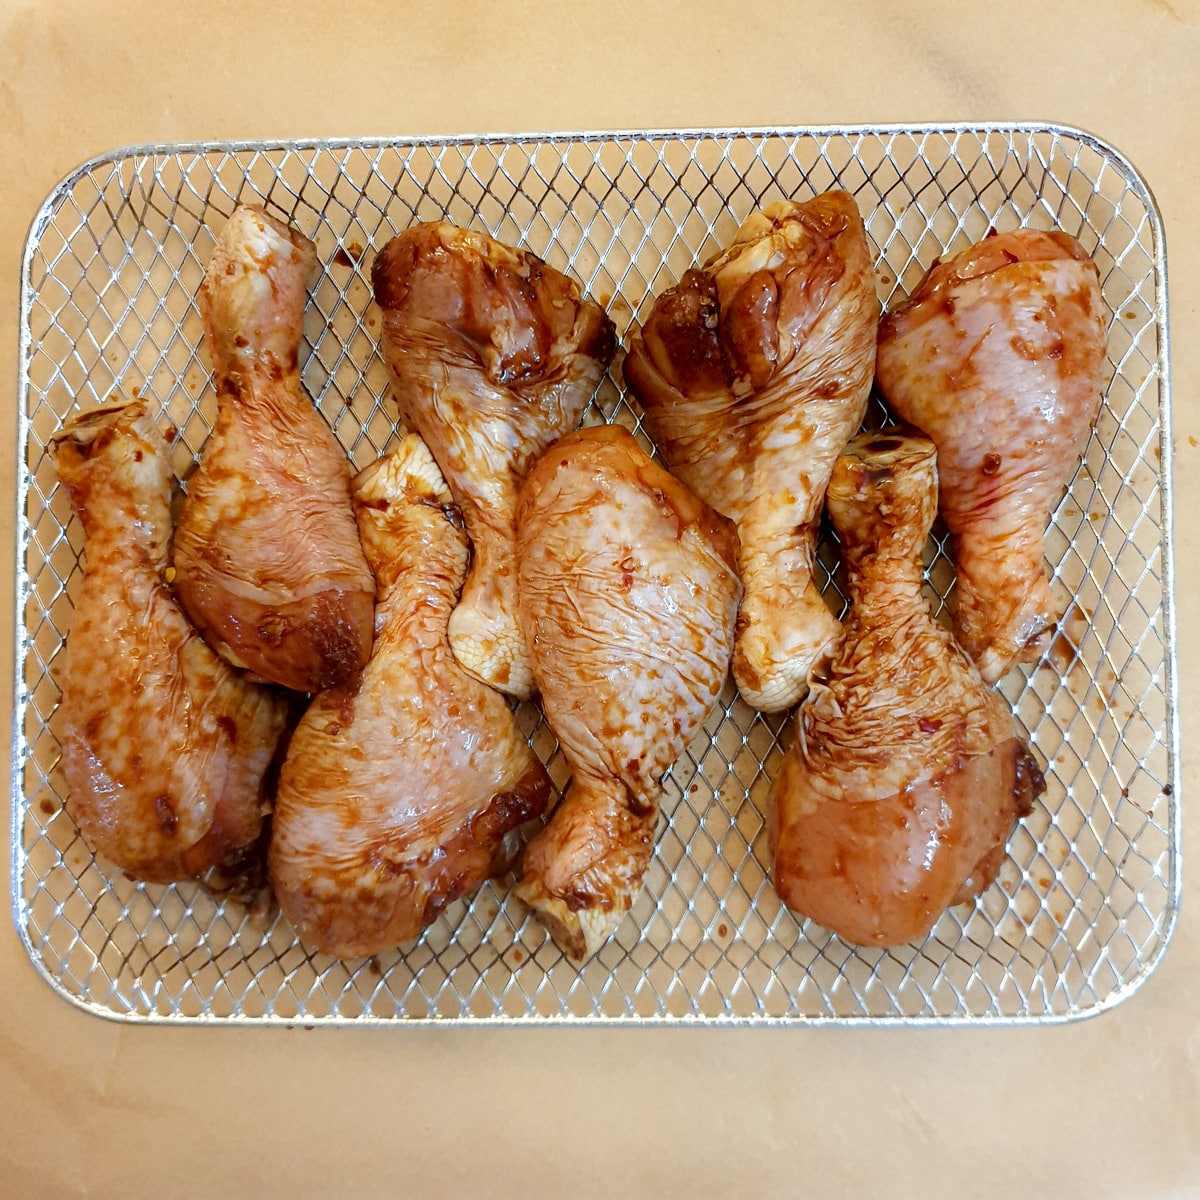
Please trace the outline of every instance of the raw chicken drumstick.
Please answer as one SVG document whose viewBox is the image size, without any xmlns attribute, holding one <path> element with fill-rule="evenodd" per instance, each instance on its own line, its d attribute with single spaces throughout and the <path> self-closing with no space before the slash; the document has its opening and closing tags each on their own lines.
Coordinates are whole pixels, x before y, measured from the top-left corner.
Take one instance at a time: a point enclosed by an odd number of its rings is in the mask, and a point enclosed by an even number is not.
<svg viewBox="0 0 1200 1200">
<path fill-rule="evenodd" d="M 474 555 L 462 597 L 450 621 L 450 642 L 460 663 L 478 678 L 515 697 L 529 698 L 533 685 L 528 652 L 519 634 L 515 591 L 514 524 L 518 492 L 530 463 L 553 439 L 576 428 L 616 349 L 613 325 L 599 305 L 582 297 L 576 284 L 532 254 L 506 246 L 483 234 L 438 221 L 409 228 L 382 248 L 371 270 L 375 297 L 384 314 L 383 342 L 401 418 L 426 440 L 463 514 Z"/>
<path fill-rule="evenodd" d="M 446 640 L 446 627 L 466 569 L 468 550 L 458 511 L 425 445 L 412 433 L 393 452 L 358 474 L 353 486 L 363 544 L 378 581 L 377 635 L 370 660 L 360 677 L 315 696 L 291 740 L 278 786 L 269 859 L 271 880 L 282 908 L 306 946 L 342 956 L 369 955 L 414 939 L 452 900 L 472 893 L 487 877 L 508 870 L 517 850 L 516 828 L 544 812 L 552 795 L 549 777 L 519 732 L 505 699 L 460 669 Z"/>
<path fill-rule="evenodd" d="M 316 264 L 315 249 L 306 238 L 254 207 L 242 206 L 234 212 L 217 243 L 198 297 L 218 392 L 217 421 L 189 483 L 173 544 L 177 594 L 189 615 L 224 659 L 262 678 L 299 691 L 315 691 L 345 679 L 364 664 L 370 648 L 374 598 L 373 583 L 358 540 L 349 495 L 349 463 L 339 444 L 303 389 L 297 364 L 307 283 Z"/>
<path fill-rule="evenodd" d="M 836 462 L 826 501 L 841 543 L 851 607 L 830 665 L 814 675 L 810 694 L 797 712 L 796 740 L 772 789 L 769 825 L 775 889 L 788 907 L 862 946 L 889 946 L 924 937 L 947 906 L 974 898 L 995 879 L 1016 820 L 1029 812 L 1044 786 L 1042 774 L 999 693 L 988 687 L 947 630 L 933 618 L 922 595 L 922 550 L 935 515 L 937 487 L 934 446 L 925 437 L 887 431 L 857 436 Z"/>
<path fill-rule="evenodd" d="M 989 237 L 948 261 L 934 264 L 908 301 L 887 314 L 880 327 L 877 369 L 878 385 L 897 414 L 929 435 L 937 446 L 942 513 L 951 535 L 958 576 L 953 610 L 959 638 L 987 682 L 998 682 L 1015 664 L 1039 657 L 1058 612 L 1045 575 L 1043 538 L 1050 511 L 1075 469 L 1100 408 L 1106 347 L 1105 316 L 1097 268 L 1077 240 L 1061 233 L 1027 229 Z"/>
<path fill-rule="evenodd" d="M 745 590 L 733 663 L 734 676 L 745 702 L 765 712 L 787 709 L 805 693 L 808 671 L 829 647 L 839 628 L 812 579 L 817 524 L 832 461 L 862 422 L 870 390 L 878 313 L 874 273 L 861 217 L 852 196 L 839 190 L 802 203 L 779 201 L 750 216 L 730 245 L 659 298 L 628 351 L 623 374 L 644 411 L 646 427 L 671 471 L 708 503 L 737 523 L 740 541 L 739 569 Z"/>
<path fill-rule="evenodd" d="M 59 714 L 67 807 L 89 845 L 133 878 L 161 882 L 186 878 L 229 863 L 258 838 L 268 803 L 263 783 L 285 725 L 286 703 L 273 693 L 244 679 L 215 655 L 185 617 L 164 578 L 171 527 L 170 502 L 173 484 L 164 433 L 154 425 L 142 400 L 111 405 L 76 416 L 53 440 L 54 458 L 86 537 L 83 577 L 66 646 Z"/>
<path fill-rule="evenodd" d="M 574 778 L 549 824 L 527 847 L 518 892 L 571 958 L 580 961 L 595 952 L 620 922 L 640 890 L 653 848 L 663 775 L 706 720 L 727 676 L 740 589 L 736 573 L 736 536 L 732 524 L 710 509 L 644 453 L 632 435 L 618 426 L 596 426 L 565 437 L 548 449 L 531 469 L 520 496 L 517 553 L 520 615 L 547 721 L 557 736 Z"/>
</svg>

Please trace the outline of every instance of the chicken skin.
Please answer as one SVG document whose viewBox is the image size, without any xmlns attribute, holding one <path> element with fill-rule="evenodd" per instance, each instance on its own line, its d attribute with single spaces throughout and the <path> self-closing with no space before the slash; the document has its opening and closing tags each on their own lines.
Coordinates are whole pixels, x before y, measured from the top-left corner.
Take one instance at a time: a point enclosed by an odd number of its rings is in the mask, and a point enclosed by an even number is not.
<svg viewBox="0 0 1200 1200">
<path fill-rule="evenodd" d="M 870 392 L 878 314 L 874 273 L 862 219 L 852 196 L 838 190 L 802 203 L 779 201 L 750 216 L 730 245 L 661 296 L 629 347 L 623 376 L 643 409 L 646 427 L 670 469 L 698 495 L 737 524 L 740 542 L 739 567 L 744 590 L 732 671 L 744 700 L 761 711 L 781 711 L 803 696 L 809 670 L 831 646 L 839 626 L 812 580 L 816 533 L 832 461 L 862 422 Z"/>
<path fill-rule="evenodd" d="M 412 940 L 454 899 L 473 893 L 487 877 L 508 870 L 517 850 L 517 828 L 545 811 L 552 795 L 549 777 L 519 732 L 505 699 L 460 669 L 447 642 L 446 627 L 466 569 L 468 549 L 461 518 L 424 443 L 412 433 L 390 454 L 357 475 L 353 487 L 362 541 L 378 582 L 377 635 L 370 660 L 359 677 L 315 697 L 291 739 L 278 785 L 269 858 L 270 877 L 282 909 L 307 947 L 341 956 L 370 955 Z"/>
<path fill-rule="evenodd" d="M 168 440 L 149 417 L 145 401 L 112 404 L 75 417 L 52 441 L 58 472 L 84 530 L 85 544 L 83 577 L 66 646 L 59 714 L 67 808 L 90 847 L 132 878 L 156 882 L 178 881 L 230 863 L 258 838 L 268 804 L 263 785 L 285 725 L 287 706 L 280 697 L 240 676 L 215 655 L 185 617 L 164 577 L 171 529 L 170 500 L 174 482 L 167 455 Z"/>
<path fill-rule="evenodd" d="M 517 895 L 530 906 L 568 956 L 580 962 L 600 948 L 631 907 L 650 861 L 661 796 L 661 777 L 705 722 L 727 677 L 740 588 L 736 573 L 736 534 L 732 526 L 645 454 L 631 434 L 618 426 L 596 426 L 565 437 L 545 452 L 530 471 L 520 496 L 517 551 L 520 615 L 546 717 L 573 771 L 572 783 L 550 822 L 527 846 Z"/>
<path fill-rule="evenodd" d="M 1017 819 L 1028 814 L 1044 786 L 1043 775 L 1001 696 L 987 685 L 944 627 L 935 621 L 922 595 L 922 550 L 936 512 L 936 451 L 928 438 L 898 430 L 855 437 L 835 464 L 826 502 L 842 548 L 852 606 L 829 666 L 814 676 L 811 691 L 797 713 L 797 737 L 772 788 L 768 828 L 773 855 L 772 882 L 786 906 L 862 946 L 890 946 L 924 938 L 947 906 L 972 899 L 993 882 Z"/>
<path fill-rule="evenodd" d="M 1106 348 L 1106 321 L 1097 268 L 1077 240 L 1061 233 L 1024 229 L 987 238 L 948 261 L 934 264 L 908 301 L 887 314 L 880 327 L 877 384 L 896 413 L 931 436 L 937 447 L 942 513 L 950 533 L 958 575 L 953 611 L 959 638 L 987 682 L 998 682 L 1015 664 L 1035 660 L 1044 649 L 1058 613 L 1044 569 L 1044 534 L 1050 511 L 1074 472 L 1100 408 Z"/>
<path fill-rule="evenodd" d="M 310 241 L 254 207 L 237 208 L 218 240 L 200 292 L 200 305 L 218 392 L 217 421 L 189 483 L 172 546 L 177 592 L 186 611 L 219 655 L 264 679 L 301 692 L 332 686 L 362 667 L 370 648 L 374 598 L 372 578 L 358 541 L 349 494 L 349 464 L 339 444 L 303 389 L 297 364 L 308 280 L 317 262 Z"/>
<path fill-rule="evenodd" d="M 450 623 L 450 643 L 465 670 L 513 697 L 528 698 L 534 689 L 529 656 L 518 629 L 514 553 L 516 498 L 530 463 L 555 438 L 575 428 L 615 353 L 615 328 L 600 306 L 582 297 L 575 283 L 533 255 L 504 245 L 483 234 L 438 221 L 409 228 L 382 248 L 371 270 L 375 298 L 384 315 L 383 343 L 401 419 L 425 439 L 461 509 L 472 546 L 471 570 Z"/>
</svg>

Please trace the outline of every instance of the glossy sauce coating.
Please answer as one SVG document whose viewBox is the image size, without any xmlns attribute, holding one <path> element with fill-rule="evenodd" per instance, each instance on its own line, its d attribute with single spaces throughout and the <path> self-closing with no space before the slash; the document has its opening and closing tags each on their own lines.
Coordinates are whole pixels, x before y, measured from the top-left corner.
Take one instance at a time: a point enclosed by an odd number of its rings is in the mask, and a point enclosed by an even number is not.
<svg viewBox="0 0 1200 1200">
<path fill-rule="evenodd" d="M 737 524 L 740 542 L 739 570 L 745 588 L 732 671 L 745 701 L 766 712 L 789 708 L 805 693 L 809 669 L 830 648 L 838 627 L 812 579 L 817 527 L 832 461 L 863 420 L 872 378 L 878 309 L 873 268 L 862 219 L 851 195 L 832 191 L 806 202 L 779 201 L 750 216 L 730 245 L 661 296 L 631 341 L 623 372 L 666 464 L 698 495 Z"/>
<path fill-rule="evenodd" d="M 166 438 L 150 418 L 144 401 L 115 404 L 76 416 L 53 441 L 56 465 L 86 534 L 83 573 L 60 676 L 62 696 L 58 717 L 68 809 L 90 846 L 133 878 L 162 882 L 186 878 L 231 861 L 258 838 L 269 802 L 264 782 L 285 726 L 286 704 L 279 696 L 244 679 L 215 655 L 185 617 L 165 580 L 172 485 Z"/>
<path fill-rule="evenodd" d="M 985 683 L 946 629 L 934 620 L 922 595 L 922 550 L 936 511 L 935 451 L 929 439 L 902 432 L 857 436 L 837 460 L 828 494 L 829 512 L 842 545 L 851 607 L 829 667 L 814 676 L 811 692 L 797 713 L 796 739 L 772 788 L 769 822 L 773 884 L 787 906 L 862 946 L 896 945 L 924 937 L 949 905 L 973 898 L 994 880 L 1011 830 L 1044 787 L 1040 770 L 1003 699 Z"/>
</svg>

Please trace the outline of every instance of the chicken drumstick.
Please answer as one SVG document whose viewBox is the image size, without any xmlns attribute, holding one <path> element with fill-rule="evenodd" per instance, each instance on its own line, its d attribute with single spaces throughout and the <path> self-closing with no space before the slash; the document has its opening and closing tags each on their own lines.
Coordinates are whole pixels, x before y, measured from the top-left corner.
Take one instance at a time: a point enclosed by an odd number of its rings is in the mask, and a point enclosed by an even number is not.
<svg viewBox="0 0 1200 1200">
<path fill-rule="evenodd" d="M 161 882 L 186 878 L 230 861 L 257 839 L 269 802 L 263 783 L 285 725 L 287 703 L 270 691 L 246 680 L 216 656 L 188 621 L 164 578 L 171 530 L 170 501 L 173 483 L 163 432 L 151 420 L 144 400 L 114 404 L 76 416 L 53 440 L 57 469 L 83 527 L 85 540 L 83 579 L 67 641 L 59 712 L 67 807 L 89 844 L 132 878 Z"/>
<path fill-rule="evenodd" d="M 661 777 L 704 723 L 727 677 L 739 590 L 734 528 L 647 456 L 630 433 L 617 426 L 596 426 L 565 437 L 550 447 L 532 468 L 520 495 L 517 544 L 520 614 L 546 716 L 574 773 L 570 787 L 548 826 L 528 845 L 517 895 L 530 905 L 571 959 L 583 960 L 602 944 L 632 905 L 650 860 L 661 795 Z"/>
<path fill-rule="evenodd" d="M 787 709 L 805 693 L 808 671 L 833 642 L 838 626 L 812 579 L 817 524 L 832 462 L 864 417 L 872 377 L 878 309 L 873 268 L 862 219 L 851 195 L 833 191 L 803 203 L 779 201 L 750 216 L 730 245 L 659 298 L 630 347 L 623 374 L 642 406 L 647 427 L 668 466 L 702 498 L 737 524 L 740 541 L 739 567 L 745 590 L 734 655 L 733 674 L 745 701 L 764 712 Z"/>
<path fill-rule="evenodd" d="M 1106 344 L 1104 308 L 1097 269 L 1076 238 L 1026 229 L 990 237 L 929 271 L 908 301 L 889 312 L 880 325 L 877 382 L 895 413 L 930 436 L 937 446 L 941 512 L 950 531 L 958 577 L 953 609 L 959 638 L 987 682 L 997 682 L 1017 663 L 1038 658 L 1058 613 L 1045 575 L 1043 538 L 1049 512 L 1075 469 L 1100 407 Z"/>
<path fill-rule="evenodd" d="M 189 483 L 173 544 L 176 590 L 187 612 L 222 658 L 265 679 L 299 691 L 316 691 L 347 678 L 364 664 L 370 648 L 374 597 L 373 582 L 358 540 L 349 497 L 349 465 L 344 452 L 304 391 L 297 364 L 307 283 L 317 260 L 308 239 L 254 207 L 241 206 L 227 222 L 207 269 L 199 300 L 218 390 L 217 421 Z"/>
<path fill-rule="evenodd" d="M 851 606 L 832 661 L 818 676 L 797 715 L 796 740 L 773 787 L 768 829 L 773 852 L 773 884 L 787 906 L 860 945 L 885 947 L 925 936 L 947 905 L 972 899 L 994 880 L 1015 822 L 1029 811 L 1044 785 L 1042 774 L 1001 695 L 986 685 L 946 629 L 933 618 L 922 595 L 922 551 L 936 511 L 935 449 L 925 437 L 887 430 L 855 437 L 835 464 L 826 502 L 841 542 Z"/>
<path fill-rule="evenodd" d="M 378 633 L 367 668 L 352 681 L 316 696 L 291 739 L 279 782 L 269 859 L 271 879 L 282 908 L 307 946 L 346 957 L 372 954 L 414 939 L 452 900 L 472 893 L 488 876 L 506 871 L 516 854 L 516 828 L 544 811 L 552 795 L 549 778 L 518 729 L 504 698 L 461 670 L 446 641 L 447 622 L 467 567 L 467 545 L 460 518 L 427 447 L 411 433 L 388 455 L 356 476 L 354 490 L 363 543 L 379 582 Z"/>
</svg>

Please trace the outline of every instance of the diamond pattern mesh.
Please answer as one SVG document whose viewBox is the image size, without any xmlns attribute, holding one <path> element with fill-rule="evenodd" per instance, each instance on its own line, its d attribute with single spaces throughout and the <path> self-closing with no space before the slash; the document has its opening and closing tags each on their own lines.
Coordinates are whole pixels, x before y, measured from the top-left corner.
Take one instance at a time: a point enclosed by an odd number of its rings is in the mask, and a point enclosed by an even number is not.
<svg viewBox="0 0 1200 1200">
<path fill-rule="evenodd" d="M 1056 1020 L 1099 1010 L 1130 992 L 1159 959 L 1173 928 L 1179 899 L 1177 759 L 1170 582 L 1170 463 L 1164 247 L 1155 205 L 1137 174 L 1106 146 L 1071 130 L 961 128 L 716 133 L 152 148 L 117 153 L 81 167 L 49 197 L 33 223 L 22 276 L 17 660 L 12 869 L 15 921 L 36 967 L 60 993 L 103 1015 L 164 1021 L 389 1022 L 397 1020 L 556 1021 Z M 786 719 L 756 716 L 728 685 L 704 732 L 670 771 L 657 853 L 642 896 L 609 945 L 581 971 L 570 965 L 498 883 L 455 905 L 411 949 L 346 963 L 305 952 L 278 914 L 191 886 L 136 885 L 94 861 L 64 809 L 56 737 L 57 671 L 78 585 L 81 534 L 45 449 L 68 412 L 138 388 L 179 428 L 174 467 L 184 478 L 207 436 L 215 409 L 194 298 L 217 231 L 238 201 L 259 201 L 313 237 L 324 266 L 305 317 L 304 379 L 357 467 L 381 453 L 396 428 L 367 277 L 372 251 L 412 221 L 445 217 L 528 247 L 579 279 L 625 330 L 666 286 L 730 235 L 753 206 L 780 196 L 807 196 L 836 185 L 856 194 L 877 256 L 881 301 L 907 293 L 935 257 L 1001 227 L 1056 225 L 1079 237 L 1098 262 L 1111 315 L 1107 399 L 1078 473 L 1054 514 L 1047 551 L 1065 616 L 1045 663 L 1008 679 L 1004 690 L 1048 767 L 1046 797 L 1013 838 L 999 881 L 974 905 L 947 913 L 924 944 L 886 951 L 857 950 L 782 910 L 767 880 L 763 813 L 767 790 L 791 733 Z M 636 411 L 623 394 L 618 361 L 587 415 L 640 428 Z M 517 716 L 560 786 L 567 770 L 536 706 L 522 705 Z M 943 544 L 929 549 L 929 598 L 940 607 L 953 580 Z M 822 548 L 825 587 L 835 589 L 833 547 Z"/>
</svg>

